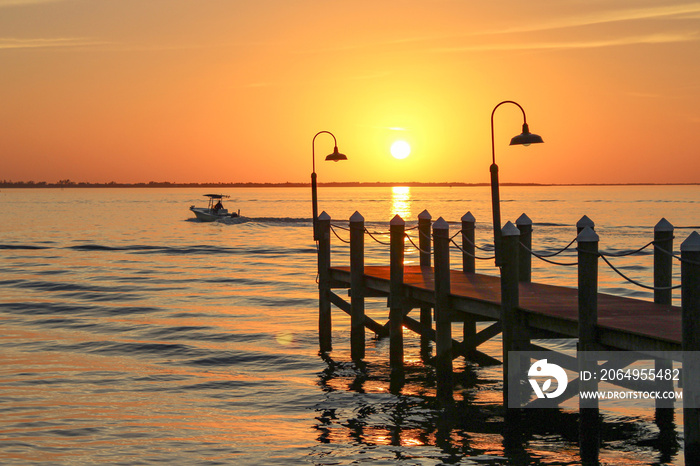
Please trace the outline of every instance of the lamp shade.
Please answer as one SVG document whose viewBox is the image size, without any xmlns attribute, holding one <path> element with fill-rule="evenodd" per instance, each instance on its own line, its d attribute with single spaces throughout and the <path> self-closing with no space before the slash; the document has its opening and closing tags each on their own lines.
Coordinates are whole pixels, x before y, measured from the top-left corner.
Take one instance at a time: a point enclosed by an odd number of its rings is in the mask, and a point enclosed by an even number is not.
<svg viewBox="0 0 700 466">
<path fill-rule="evenodd" d="M 337 146 L 334 147 L 334 151 L 333 153 L 326 156 L 325 160 L 328 161 L 334 161 L 347 160 L 347 156 L 343 154 L 338 152 L 338 150 Z"/>
<path fill-rule="evenodd" d="M 542 137 L 536 134 L 530 133 L 528 125 L 525 123 L 523 126 L 523 130 L 521 134 L 516 136 L 511 139 L 510 145 L 523 145 L 527 146 L 531 144 L 538 143 L 543 143 Z"/>
</svg>

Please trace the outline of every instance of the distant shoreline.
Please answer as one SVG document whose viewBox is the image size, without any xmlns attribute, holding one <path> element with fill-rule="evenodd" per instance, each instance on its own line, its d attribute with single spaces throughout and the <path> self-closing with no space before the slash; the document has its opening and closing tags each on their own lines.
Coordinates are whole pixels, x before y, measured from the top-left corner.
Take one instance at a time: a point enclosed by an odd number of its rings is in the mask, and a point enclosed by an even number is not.
<svg viewBox="0 0 700 466">
<path fill-rule="evenodd" d="M 49 188 L 209 188 L 289 188 L 310 187 L 310 183 L 182 183 L 160 182 L 136 183 L 118 183 L 114 182 L 106 183 L 73 182 L 66 180 L 58 183 L 36 182 L 0 182 L 0 189 Z M 318 184 L 324 187 L 481 187 L 490 186 L 490 183 L 436 182 L 329 182 Z M 700 183 L 565 183 L 561 184 L 551 183 L 500 183 L 501 186 L 534 187 L 580 186 L 698 186 Z"/>
</svg>

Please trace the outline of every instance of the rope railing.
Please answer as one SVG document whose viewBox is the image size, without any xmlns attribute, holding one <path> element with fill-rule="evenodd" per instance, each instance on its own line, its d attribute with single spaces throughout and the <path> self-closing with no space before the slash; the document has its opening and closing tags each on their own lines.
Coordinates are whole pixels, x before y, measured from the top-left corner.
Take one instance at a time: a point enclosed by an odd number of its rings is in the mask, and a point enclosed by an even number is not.
<svg viewBox="0 0 700 466">
<path fill-rule="evenodd" d="M 617 253 L 599 251 L 598 254 L 611 269 L 627 281 L 642 288 L 650 290 L 669 290 L 678 289 L 681 285 L 665 287 L 655 287 L 643 284 L 627 276 L 611 263 L 607 257 L 624 257 L 638 254 L 651 246 L 655 249 L 684 263 L 700 266 L 699 262 L 691 261 L 684 259 L 678 255 L 661 247 L 655 241 L 651 241 L 640 248 L 634 250 Z M 520 246 L 527 252 L 538 259 L 553 265 L 564 266 L 577 266 L 578 262 L 565 263 L 547 259 L 559 255 L 566 251 L 576 242 L 577 238 L 573 238 L 565 247 L 555 252 L 546 254 L 533 251 L 521 242 Z M 464 232 L 460 230 L 448 239 L 452 246 L 468 256 L 480 260 L 493 260 L 495 256 L 481 257 L 464 250 L 454 239 Z M 389 246 L 389 242 L 380 240 L 375 236 L 388 236 L 391 232 L 383 232 L 369 231 L 365 226 L 364 231 L 372 240 L 382 245 Z M 335 224 L 331 224 L 331 231 L 340 241 L 346 244 L 351 243 L 339 235 L 336 229 L 350 231 L 350 228 Z M 404 235 L 415 249 L 424 254 L 429 254 L 432 252 L 421 249 L 411 236 L 404 232 Z M 466 236 L 462 239 L 477 249 L 484 251 L 493 251 L 492 247 L 485 247 L 477 245 Z M 419 230 L 419 234 L 432 241 L 432 234 Z M 418 225 L 405 229 L 407 231 L 418 229 Z"/>
<path fill-rule="evenodd" d="M 383 245 L 389 246 L 391 244 L 388 242 L 386 242 L 378 240 L 374 235 L 386 235 L 390 233 L 383 233 L 371 232 L 365 228 L 364 231 L 367 234 L 376 242 Z"/>
<path fill-rule="evenodd" d="M 420 252 L 426 254 L 431 254 L 431 251 L 426 251 L 421 248 L 417 245 L 415 243 L 413 239 L 408 234 L 404 233 L 404 236 L 408 239 L 411 244 L 416 249 Z"/>
<path fill-rule="evenodd" d="M 463 253 L 470 257 L 472 257 L 478 260 L 491 260 L 495 259 L 495 256 L 485 257 L 480 257 L 465 250 L 461 247 L 451 238 L 450 241 L 455 247 Z"/>
<path fill-rule="evenodd" d="M 528 253 L 537 258 L 543 261 L 554 265 L 563 266 L 574 266 L 578 265 L 578 262 L 569 263 L 565 263 L 553 261 L 546 257 L 552 257 L 559 254 L 568 248 L 573 242 L 567 246 L 556 254 L 544 255 L 539 254 L 533 251 L 526 246 L 522 243 L 520 243 L 521 248 L 525 249 Z"/>
<path fill-rule="evenodd" d="M 528 248 L 521 242 L 520 244 L 531 254 L 540 259 L 557 256 L 570 248 L 576 240 L 576 238 L 575 238 L 563 248 L 556 252 L 547 254 L 537 253 L 534 252 Z"/>
<path fill-rule="evenodd" d="M 339 236 L 335 229 L 338 226 L 332 225 L 331 226 L 331 230 L 334 234 L 340 241 L 344 243 L 348 244 L 351 242 L 348 240 L 346 240 Z"/>
<path fill-rule="evenodd" d="M 700 266 L 700 262 L 692 261 L 687 259 L 683 259 L 682 257 L 655 244 L 654 243 L 654 248 L 659 251 L 672 257 L 683 263 Z"/>
<path fill-rule="evenodd" d="M 599 255 L 609 267 L 624 279 L 629 282 L 642 288 L 650 290 L 659 291 L 665 291 L 670 290 L 677 289 L 681 287 L 681 285 L 672 286 L 664 287 L 659 287 L 649 286 L 641 283 L 629 277 L 622 273 L 619 269 L 612 265 L 608 259 L 604 255 L 599 253 Z"/>
<path fill-rule="evenodd" d="M 601 257 L 606 264 L 615 272 L 621 277 L 630 283 L 640 287 L 648 290 L 659 291 L 665 291 L 677 289 L 681 287 L 681 285 L 672 286 L 664 287 L 657 287 L 646 285 L 638 281 L 631 278 L 626 275 L 616 267 L 607 259 L 606 255 L 599 252 L 593 254 L 600 257 Z M 583 251 L 579 250 L 579 252 L 583 252 L 587 254 L 592 254 L 588 251 Z"/>
<path fill-rule="evenodd" d="M 471 241 L 468 237 L 464 236 L 463 240 L 477 249 L 488 252 L 490 252 L 494 251 L 493 247 L 490 245 L 487 247 L 478 246 L 478 245 Z M 464 231 L 460 230 L 454 235 L 449 239 L 452 240 L 456 237 L 461 233 Z"/>
<path fill-rule="evenodd" d="M 598 253 L 602 256 L 609 257 L 621 257 L 628 256 L 640 253 L 642 251 L 650 246 L 654 244 L 654 241 L 651 241 L 644 246 L 636 250 L 623 252 L 619 253 L 606 253 L 602 252 Z"/>
</svg>

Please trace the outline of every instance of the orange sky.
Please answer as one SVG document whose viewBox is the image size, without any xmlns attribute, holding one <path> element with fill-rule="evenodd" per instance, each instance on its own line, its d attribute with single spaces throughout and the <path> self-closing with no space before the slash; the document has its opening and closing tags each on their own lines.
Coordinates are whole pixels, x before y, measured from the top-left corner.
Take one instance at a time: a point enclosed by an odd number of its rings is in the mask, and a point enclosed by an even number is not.
<svg viewBox="0 0 700 466">
<path fill-rule="evenodd" d="M 0 179 L 23 181 L 149 182 L 308 182 L 311 169 L 311 140 L 319 130 L 333 131 L 348 162 L 324 163 L 322 157 L 332 151 L 332 138 L 324 134 L 316 139 L 318 181 L 369 181 L 488 182 L 491 155 L 490 114 L 500 100 L 517 100 L 526 110 L 531 131 L 542 135 L 545 145 L 508 147 L 509 139 L 521 131 L 522 117 L 516 106 L 504 105 L 496 111 L 496 157 L 503 182 L 575 183 L 644 182 L 700 182 L 700 166 L 696 138 L 700 130 L 700 2 L 590 0 L 585 2 L 556 0 L 479 2 L 462 0 L 402 1 L 239 0 L 0 0 Z M 412 155 L 401 161 L 392 158 L 388 147 L 398 138 L 411 143 Z"/>
</svg>

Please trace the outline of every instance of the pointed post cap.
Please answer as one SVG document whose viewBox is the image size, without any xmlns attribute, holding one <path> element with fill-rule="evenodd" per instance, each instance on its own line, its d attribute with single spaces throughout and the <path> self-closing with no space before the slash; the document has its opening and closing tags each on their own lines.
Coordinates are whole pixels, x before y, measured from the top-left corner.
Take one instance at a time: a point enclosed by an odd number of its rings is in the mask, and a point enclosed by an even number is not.
<svg viewBox="0 0 700 466">
<path fill-rule="evenodd" d="M 392 219 L 390 222 L 390 226 L 405 226 L 405 222 L 401 217 L 400 215 L 396 214 Z"/>
<path fill-rule="evenodd" d="M 421 220 L 431 220 L 432 218 L 428 211 L 427 210 L 423 210 L 418 216 L 418 219 Z"/>
<path fill-rule="evenodd" d="M 433 229 L 444 230 L 448 230 L 449 226 L 447 222 L 442 218 L 444 217 L 439 217 L 433 224 Z"/>
<path fill-rule="evenodd" d="M 700 252 L 700 235 L 697 231 L 693 231 L 683 243 L 681 243 L 680 248 L 681 252 Z"/>
<path fill-rule="evenodd" d="M 585 242 L 598 242 L 599 238 L 598 234 L 589 226 L 586 226 L 577 237 L 577 241 L 580 243 Z"/>
<path fill-rule="evenodd" d="M 351 223 L 364 222 L 365 219 L 364 218 L 358 211 L 355 211 L 353 215 L 351 216 L 349 220 Z"/>
<path fill-rule="evenodd" d="M 654 230 L 656 232 L 672 232 L 674 229 L 674 227 L 669 221 L 664 218 L 663 218 L 655 225 Z"/>
<path fill-rule="evenodd" d="M 476 220 L 475 219 L 474 215 L 469 211 L 463 215 L 461 219 L 462 222 L 475 223 Z"/>
<path fill-rule="evenodd" d="M 531 226 L 532 225 L 532 221 L 524 212 L 516 221 L 516 225 L 521 226 L 519 225 L 527 226 Z"/>
<path fill-rule="evenodd" d="M 331 219 L 330 215 L 325 212 L 327 211 L 323 211 L 318 217 L 318 220 L 323 221 L 330 221 Z"/>
<path fill-rule="evenodd" d="M 589 227 L 593 229 L 595 225 L 593 221 L 588 217 L 584 214 L 578 222 L 577 221 L 576 227 L 581 229 L 585 229 L 585 227 Z"/>
<path fill-rule="evenodd" d="M 508 221 L 504 226 L 502 229 L 502 235 L 503 237 L 510 236 L 518 236 L 520 235 L 520 231 L 512 222 Z"/>
</svg>

